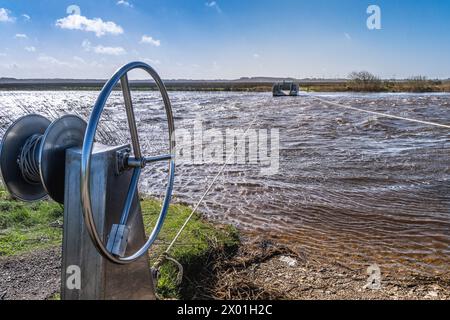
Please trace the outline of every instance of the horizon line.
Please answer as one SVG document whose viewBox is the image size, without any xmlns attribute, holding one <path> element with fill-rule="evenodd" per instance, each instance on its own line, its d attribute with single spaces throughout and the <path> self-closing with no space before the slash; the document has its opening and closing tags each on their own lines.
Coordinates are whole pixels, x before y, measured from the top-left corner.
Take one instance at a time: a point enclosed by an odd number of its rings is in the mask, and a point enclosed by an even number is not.
<svg viewBox="0 0 450 320">
<path fill-rule="evenodd" d="M 256 76 L 252 77 L 244 76 L 243 77 L 230 79 L 223 78 L 205 79 L 174 78 L 166 79 L 161 79 L 164 81 L 196 81 L 215 82 L 222 81 L 227 82 L 238 81 L 242 81 L 249 80 L 247 81 L 258 80 L 260 82 L 276 80 L 305 81 L 311 80 L 318 81 L 349 81 L 349 78 L 337 77 L 309 77 L 301 78 L 291 77 L 269 76 Z M 26 78 L 4 77 L 0 77 L 0 82 L 15 81 L 85 81 L 108 81 L 108 78 L 62 78 L 58 77 L 52 78 Z M 379 80 L 384 81 L 405 81 L 412 80 L 412 78 L 379 78 Z M 450 81 L 450 76 L 446 78 L 430 78 L 426 77 L 426 80 L 433 81 Z M 134 79 L 130 82 L 137 82 L 152 81 L 152 79 Z"/>
</svg>

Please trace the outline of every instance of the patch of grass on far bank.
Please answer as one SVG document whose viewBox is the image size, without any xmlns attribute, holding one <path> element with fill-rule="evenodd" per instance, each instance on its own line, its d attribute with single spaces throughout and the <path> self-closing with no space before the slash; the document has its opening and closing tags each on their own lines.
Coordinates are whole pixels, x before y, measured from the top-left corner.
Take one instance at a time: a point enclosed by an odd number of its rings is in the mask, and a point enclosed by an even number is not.
<svg viewBox="0 0 450 320">
<path fill-rule="evenodd" d="M 160 297 L 175 299 L 179 298 L 190 299 L 195 298 L 199 292 L 197 284 L 208 280 L 207 277 L 213 277 L 211 267 L 215 260 L 220 256 L 234 253 L 238 247 L 240 242 L 237 229 L 229 225 L 216 225 L 204 220 L 197 214 L 192 219 L 183 232 L 170 253 L 170 255 L 183 265 L 184 273 L 184 279 L 182 285 L 178 286 L 176 282 L 178 268 L 171 262 L 166 263 L 161 267 L 157 290 Z M 156 245 L 151 249 L 150 254 L 151 263 L 155 262 L 166 249 L 186 219 L 190 214 L 192 209 L 184 205 L 172 205 Z M 148 232 L 154 224 L 159 214 L 161 205 L 159 201 L 145 200 L 142 204 L 145 224 L 149 227 Z"/>
<path fill-rule="evenodd" d="M 4 189 L 0 187 L 0 256 L 9 256 L 31 251 L 37 249 L 52 246 L 61 243 L 62 235 L 62 229 L 57 226 L 62 223 L 63 213 L 63 208 L 58 204 L 48 201 L 44 201 L 33 203 L 26 203 L 13 200 Z"/>
</svg>

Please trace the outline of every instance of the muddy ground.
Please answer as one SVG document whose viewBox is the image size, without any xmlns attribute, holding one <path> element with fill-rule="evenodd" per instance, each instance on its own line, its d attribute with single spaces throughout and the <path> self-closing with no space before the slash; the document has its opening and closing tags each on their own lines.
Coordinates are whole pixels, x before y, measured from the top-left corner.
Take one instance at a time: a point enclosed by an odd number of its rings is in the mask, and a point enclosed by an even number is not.
<svg viewBox="0 0 450 320">
<path fill-rule="evenodd" d="M 425 277 L 417 275 L 381 275 L 380 289 L 374 285 L 368 286 L 368 280 L 367 269 L 354 270 L 335 262 L 329 261 L 320 261 L 284 246 L 277 245 L 266 241 L 248 242 L 240 248 L 239 253 L 233 258 L 219 267 L 218 280 L 213 290 L 215 298 L 222 299 L 278 299 L 301 300 L 450 300 L 450 278 L 440 277 Z"/>
<path fill-rule="evenodd" d="M 214 261 L 212 270 L 208 270 L 210 277 L 213 272 L 215 281 L 196 298 L 201 299 L 213 298 L 218 299 L 340 299 L 419 299 L 431 300 L 450 299 L 450 279 L 421 277 L 412 275 L 394 278 L 390 276 L 382 278 L 381 289 L 375 290 L 366 287 L 367 277 L 364 270 L 352 270 L 338 264 L 320 262 L 304 256 L 286 247 L 276 245 L 266 241 L 246 242 L 233 257 Z M 61 258 L 60 248 L 52 248 L 16 257 L 0 258 L 0 300 L 38 300 L 51 299 L 59 294 Z"/>
</svg>

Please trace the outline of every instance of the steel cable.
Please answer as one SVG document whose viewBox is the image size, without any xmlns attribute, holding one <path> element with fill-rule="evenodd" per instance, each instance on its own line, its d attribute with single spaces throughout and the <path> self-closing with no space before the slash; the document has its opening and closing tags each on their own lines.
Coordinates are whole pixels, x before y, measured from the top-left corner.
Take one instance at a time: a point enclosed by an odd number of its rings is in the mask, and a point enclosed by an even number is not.
<svg viewBox="0 0 450 320">
<path fill-rule="evenodd" d="M 39 164 L 37 158 L 37 153 L 42 139 L 42 135 L 37 135 L 37 134 L 30 137 L 25 143 L 21 150 L 20 154 L 18 158 L 18 163 L 23 179 L 28 183 L 36 185 L 41 183 L 41 179 L 40 175 Z"/>
</svg>

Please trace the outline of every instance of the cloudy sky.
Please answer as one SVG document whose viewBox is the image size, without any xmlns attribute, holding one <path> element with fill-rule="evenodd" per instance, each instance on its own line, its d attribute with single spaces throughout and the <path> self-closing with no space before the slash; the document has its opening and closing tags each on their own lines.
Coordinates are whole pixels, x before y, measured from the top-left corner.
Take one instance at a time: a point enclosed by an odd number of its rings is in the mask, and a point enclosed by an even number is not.
<svg viewBox="0 0 450 320">
<path fill-rule="evenodd" d="M 450 78 L 450 1 L 408 0 L 315 0 L 257 0 L 100 0 L 96 1 L 34 0 L 0 0 L 0 77 L 33 78 L 108 78 L 119 65 L 134 60 L 143 60 L 155 67 L 164 78 L 219 79 L 231 79 L 247 76 L 344 77 L 353 70 L 367 69 L 383 77 L 405 77 L 421 74 L 433 78 Z M 366 11 L 370 4 L 377 4 L 381 10 L 381 30 L 368 30 L 366 21 L 369 15 Z"/>
</svg>

